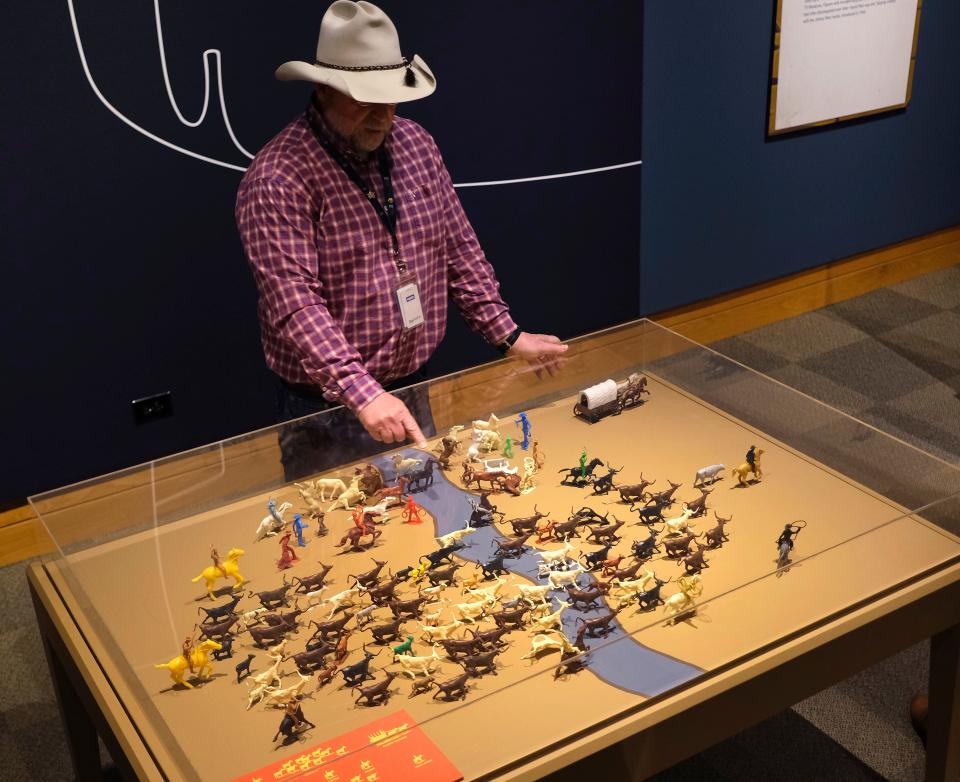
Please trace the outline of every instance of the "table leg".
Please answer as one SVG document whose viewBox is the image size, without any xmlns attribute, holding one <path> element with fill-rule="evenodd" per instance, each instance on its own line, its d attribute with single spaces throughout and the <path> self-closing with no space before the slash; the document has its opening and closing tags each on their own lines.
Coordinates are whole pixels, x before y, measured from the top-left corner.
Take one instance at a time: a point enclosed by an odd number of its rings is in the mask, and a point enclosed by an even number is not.
<svg viewBox="0 0 960 782">
<path fill-rule="evenodd" d="M 960 625 L 949 628 L 931 638 L 929 706 L 927 726 L 926 782 L 954 782 L 960 778 Z"/>
<path fill-rule="evenodd" d="M 43 643 L 60 711 L 63 725 L 70 751 L 77 780 L 102 782 L 102 772 L 98 736 L 92 721 L 87 714 L 86 710 L 61 662 L 46 640 Z"/>
</svg>

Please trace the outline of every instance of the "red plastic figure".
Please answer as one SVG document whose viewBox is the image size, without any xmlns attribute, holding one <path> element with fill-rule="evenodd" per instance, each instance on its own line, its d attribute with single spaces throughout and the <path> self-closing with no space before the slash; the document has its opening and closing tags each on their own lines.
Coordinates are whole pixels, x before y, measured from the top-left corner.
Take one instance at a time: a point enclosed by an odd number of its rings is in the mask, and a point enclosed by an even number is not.
<svg viewBox="0 0 960 782">
<path fill-rule="evenodd" d="M 413 524 L 419 524 L 423 522 L 420 516 L 420 509 L 415 502 L 412 496 L 408 496 L 406 505 L 402 513 L 402 518 L 404 519 L 404 523 Z"/>
<path fill-rule="evenodd" d="M 292 566 L 295 561 L 300 561 L 294 550 L 289 543 L 292 533 L 288 531 L 280 538 L 281 552 L 281 557 L 278 561 L 277 565 L 280 570 L 286 569 Z"/>
</svg>

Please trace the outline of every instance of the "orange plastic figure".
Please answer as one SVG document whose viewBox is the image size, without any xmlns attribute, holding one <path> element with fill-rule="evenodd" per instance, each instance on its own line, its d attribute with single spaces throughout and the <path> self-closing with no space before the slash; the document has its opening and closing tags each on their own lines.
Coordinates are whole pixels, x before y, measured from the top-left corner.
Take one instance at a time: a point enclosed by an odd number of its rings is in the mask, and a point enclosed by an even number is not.
<svg viewBox="0 0 960 782">
<path fill-rule="evenodd" d="M 420 516 L 420 509 L 415 502 L 412 496 L 408 496 L 406 504 L 402 513 L 402 518 L 404 519 L 404 523 L 413 524 L 419 524 L 423 522 Z"/>
<path fill-rule="evenodd" d="M 364 522 L 364 515 L 362 506 L 358 504 L 352 511 L 352 516 L 355 526 L 361 530 L 365 530 L 366 526 Z"/>
</svg>

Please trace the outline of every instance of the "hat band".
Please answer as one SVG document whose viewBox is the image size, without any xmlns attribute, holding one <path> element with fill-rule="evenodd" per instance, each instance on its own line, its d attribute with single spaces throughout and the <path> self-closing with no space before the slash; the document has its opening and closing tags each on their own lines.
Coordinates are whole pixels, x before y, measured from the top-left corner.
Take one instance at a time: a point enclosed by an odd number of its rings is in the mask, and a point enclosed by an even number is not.
<svg viewBox="0 0 960 782">
<path fill-rule="evenodd" d="M 407 69 L 404 75 L 404 84 L 409 87 L 413 87 L 417 86 L 417 78 L 408 60 L 404 56 L 401 63 L 389 65 L 351 66 L 338 65 L 323 62 L 318 60 L 315 65 L 335 70 L 354 72 L 365 72 L 394 70 L 403 68 Z"/>
<path fill-rule="evenodd" d="M 370 71 L 380 71 L 391 70 L 408 67 L 408 61 L 404 57 L 402 62 L 397 64 L 387 65 L 353 66 L 338 65 L 319 61 L 315 62 L 318 66 L 337 70 L 357 72 Z"/>
</svg>

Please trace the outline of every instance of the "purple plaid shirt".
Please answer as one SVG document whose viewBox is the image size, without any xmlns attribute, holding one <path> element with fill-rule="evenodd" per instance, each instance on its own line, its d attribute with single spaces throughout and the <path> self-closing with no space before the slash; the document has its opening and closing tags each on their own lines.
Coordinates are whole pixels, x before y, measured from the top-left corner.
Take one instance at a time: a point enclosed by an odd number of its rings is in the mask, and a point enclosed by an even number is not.
<svg viewBox="0 0 960 782">
<path fill-rule="evenodd" d="M 236 202 L 236 221 L 260 295 L 258 311 L 267 366 L 288 382 L 320 385 L 327 400 L 341 402 L 356 411 L 383 392 L 382 384 L 410 374 L 425 363 L 445 334 L 448 291 L 469 325 L 492 344 L 499 344 L 517 327 L 499 293 L 499 285 L 464 212 L 433 138 L 415 122 L 397 117 L 385 145 L 392 161 L 392 179 L 397 209 L 397 234 L 402 256 L 418 282 L 425 323 L 412 330 L 403 330 L 395 293 L 399 277 L 388 232 L 365 196 L 317 141 L 305 116 L 299 117 L 259 151 L 242 180 Z M 349 159 L 362 180 L 374 188 L 382 204 L 383 189 L 375 154 L 365 160 Z M 308 111 L 316 125 L 343 151 L 312 102 Z"/>
</svg>

